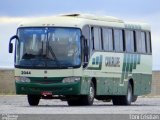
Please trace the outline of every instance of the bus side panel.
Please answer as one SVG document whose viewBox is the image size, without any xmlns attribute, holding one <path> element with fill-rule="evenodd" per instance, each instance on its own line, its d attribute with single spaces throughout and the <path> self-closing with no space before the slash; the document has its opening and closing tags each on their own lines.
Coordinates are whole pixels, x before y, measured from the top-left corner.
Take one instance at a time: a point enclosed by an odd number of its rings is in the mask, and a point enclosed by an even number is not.
<svg viewBox="0 0 160 120">
<path fill-rule="evenodd" d="M 140 95 L 147 94 L 151 92 L 151 87 L 152 79 L 152 75 L 146 74 L 133 74 L 134 86 L 134 95 Z"/>
<path fill-rule="evenodd" d="M 137 69 L 134 69 L 132 75 L 134 82 L 134 95 L 142 95 L 147 94 L 151 92 L 152 74 L 152 56 L 150 55 L 145 55 L 141 54 L 139 57 L 139 59 L 137 63 L 137 66 L 135 68 Z"/>
<path fill-rule="evenodd" d="M 118 78 L 116 78 L 112 77 L 114 78 L 109 78 L 105 77 L 107 78 L 96 78 L 98 79 L 97 86 L 97 95 L 126 95 L 127 87 L 128 82 L 126 82 L 122 85 L 118 84 L 120 83 L 120 79 Z"/>
<path fill-rule="evenodd" d="M 97 77 L 96 80 L 97 78 L 97 90 L 96 94 L 99 95 L 105 95 L 110 92 L 113 91 L 109 89 L 113 88 L 114 84 L 113 83 L 113 78 Z"/>
<path fill-rule="evenodd" d="M 141 95 L 145 94 L 150 93 L 151 89 L 151 85 L 152 77 L 151 78 L 152 70 L 152 63 L 151 65 L 152 60 L 151 55 L 137 54 L 127 53 L 123 53 L 95 52 L 91 57 L 89 63 L 86 73 L 90 76 L 95 77 L 97 80 L 97 95 L 126 95 L 127 93 L 128 80 L 133 80 L 134 94 L 137 95 Z"/>
<path fill-rule="evenodd" d="M 151 92 L 151 85 L 152 75 L 145 74 L 141 74 L 142 78 L 141 76 L 142 80 L 141 85 L 141 94 L 147 94 Z"/>
<path fill-rule="evenodd" d="M 85 77 L 82 77 L 81 84 L 81 88 L 80 93 L 81 95 L 85 95 L 89 94 L 89 85 L 91 84 L 89 84 L 91 80 L 91 78 L 87 76 L 83 76 Z"/>
<path fill-rule="evenodd" d="M 132 75 L 134 83 L 134 95 L 141 95 L 141 86 L 142 88 L 141 84 L 142 80 L 141 81 L 142 77 L 141 79 L 141 74 L 137 73 Z"/>
</svg>

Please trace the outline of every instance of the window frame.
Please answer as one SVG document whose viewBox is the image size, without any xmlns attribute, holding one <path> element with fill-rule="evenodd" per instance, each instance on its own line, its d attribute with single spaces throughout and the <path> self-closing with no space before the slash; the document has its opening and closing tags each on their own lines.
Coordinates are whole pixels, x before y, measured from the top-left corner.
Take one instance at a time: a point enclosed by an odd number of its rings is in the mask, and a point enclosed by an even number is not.
<svg viewBox="0 0 160 120">
<path fill-rule="evenodd" d="M 152 44 L 151 35 L 151 31 L 149 30 L 133 29 L 127 28 L 114 27 L 108 26 L 89 25 L 90 27 L 90 31 L 91 29 L 91 28 L 95 27 L 99 27 L 101 31 L 101 45 L 103 46 L 102 48 L 104 49 L 98 50 L 93 49 L 93 42 L 92 38 L 91 39 L 92 44 L 91 42 L 90 44 L 92 49 L 90 50 L 95 51 L 107 52 L 122 53 L 126 53 L 135 54 L 139 54 L 152 55 Z M 147 45 L 146 38 L 146 32 L 149 32 L 150 42 L 150 50 L 151 50 L 149 54 L 146 47 L 145 50 L 146 48 L 146 52 L 145 53 L 141 52 L 138 51 L 137 44 L 136 31 L 144 32 L 145 34 L 145 46 Z M 113 50 L 109 51 L 111 50 L 105 50 L 104 48 L 103 29 L 111 29 L 112 31 L 112 40 Z M 133 50 L 132 52 L 128 52 L 127 53 L 126 48 L 125 44 L 126 46 L 125 34 L 125 30 L 133 31 Z M 115 40 L 114 31 L 116 30 L 121 30 L 122 32 L 122 43 L 123 41 L 122 46 L 123 48 L 122 49 L 124 50 L 120 51 L 116 51 L 115 48 Z M 91 38 L 92 36 L 92 35 L 91 33 Z"/>
<path fill-rule="evenodd" d="M 146 46 L 147 46 L 147 41 L 146 41 L 146 33 L 147 31 L 144 30 L 135 30 L 135 41 L 136 41 L 136 49 L 137 51 L 135 53 L 139 53 L 139 54 L 152 54 L 152 53 L 149 53 L 147 52 L 147 47 Z M 137 44 L 137 37 L 136 37 L 136 32 L 140 32 L 141 35 L 142 35 L 142 33 L 144 33 L 144 38 L 145 38 L 144 42 L 145 41 L 145 45 L 144 44 L 145 52 L 142 51 L 142 40 L 141 40 L 141 51 L 138 51 L 138 46 L 137 45 L 139 45 Z M 141 38 L 142 36 L 140 36 Z M 151 38 L 150 41 L 151 41 Z M 148 32 L 149 32 L 149 31 Z"/>
<path fill-rule="evenodd" d="M 102 33 L 103 47 L 103 51 L 112 52 L 114 51 L 114 43 L 113 40 L 114 42 L 113 33 L 113 28 L 107 27 L 102 27 Z M 112 37 L 111 41 L 108 42 L 112 42 L 112 50 L 108 50 L 110 49 L 106 50 L 104 44 L 105 46 L 104 42 L 105 44 L 104 39 L 104 38 L 103 34 L 105 29 L 110 30 L 111 30 L 111 37 Z"/>
<path fill-rule="evenodd" d="M 124 46 L 125 48 L 125 52 L 128 53 L 135 53 L 135 40 L 136 42 L 134 35 L 134 30 L 130 29 L 124 29 L 124 37 L 123 35 L 125 44 Z M 127 41 L 125 40 L 127 40 L 126 36 L 127 32 L 126 34 L 127 30 L 128 32 L 132 32 L 133 36 L 133 40 L 132 38 L 133 42 L 132 40 L 133 43 L 132 48 L 133 46 L 133 50 L 132 51 L 128 51 L 127 48 Z M 131 37 L 131 36 L 130 35 L 130 37 Z"/>
<path fill-rule="evenodd" d="M 92 47 L 92 51 L 102 51 L 103 50 L 102 47 L 102 40 L 101 27 L 99 26 L 91 26 L 91 35 Z M 95 42 L 95 33 L 94 35 L 95 31 L 94 30 L 95 28 L 98 29 L 98 39 L 99 45 L 99 49 L 96 49 Z"/>
<path fill-rule="evenodd" d="M 144 32 L 146 33 L 146 48 L 147 54 L 152 54 L 152 43 L 151 40 L 152 42 L 151 37 L 151 32 L 149 31 Z M 149 36 L 149 40 L 148 42 L 147 39 L 147 32 Z M 149 41 L 149 52 L 148 49 L 148 43 Z"/>
<path fill-rule="evenodd" d="M 124 45 L 123 40 L 124 42 L 123 31 L 124 29 L 117 28 L 113 28 L 113 37 L 114 35 L 113 39 L 114 43 L 113 42 L 114 46 L 114 52 L 121 53 L 125 52 L 124 51 Z M 121 50 L 116 50 L 115 41 L 115 30 L 119 30 L 123 33 L 121 34 L 122 36 L 122 50 L 120 51 Z M 119 49 L 120 49 L 120 48 L 119 47 Z"/>
</svg>

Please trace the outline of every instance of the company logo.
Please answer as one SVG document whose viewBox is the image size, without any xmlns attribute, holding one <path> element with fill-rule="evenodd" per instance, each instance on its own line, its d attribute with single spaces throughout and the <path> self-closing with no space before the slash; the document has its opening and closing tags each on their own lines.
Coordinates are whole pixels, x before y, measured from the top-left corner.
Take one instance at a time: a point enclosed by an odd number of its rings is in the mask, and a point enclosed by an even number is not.
<svg viewBox="0 0 160 120">
<path fill-rule="evenodd" d="M 101 70 L 102 68 L 102 62 L 103 58 L 102 55 L 98 55 L 100 56 L 97 56 L 93 58 L 92 59 L 92 66 L 88 67 L 88 69 L 93 70 Z"/>
<path fill-rule="evenodd" d="M 102 56 L 98 56 L 94 58 L 92 58 L 92 65 L 100 65 L 102 62 Z"/>
<path fill-rule="evenodd" d="M 105 60 L 105 65 L 108 67 L 120 67 L 120 57 L 106 57 Z"/>
</svg>

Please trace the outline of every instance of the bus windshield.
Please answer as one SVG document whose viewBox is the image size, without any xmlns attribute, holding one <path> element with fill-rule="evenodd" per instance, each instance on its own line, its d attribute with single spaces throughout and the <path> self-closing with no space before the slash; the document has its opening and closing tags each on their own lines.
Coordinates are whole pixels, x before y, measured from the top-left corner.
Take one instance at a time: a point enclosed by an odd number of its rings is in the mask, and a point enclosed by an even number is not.
<svg viewBox="0 0 160 120">
<path fill-rule="evenodd" d="M 16 58 L 15 66 L 19 67 L 32 68 L 61 68 L 76 67 L 80 66 L 81 62 L 81 44 L 80 39 L 81 33 L 80 29 L 76 28 L 53 28 L 49 27 L 51 28 L 19 28 L 18 31 L 19 40 L 16 41 L 16 54 L 15 58 Z"/>
</svg>

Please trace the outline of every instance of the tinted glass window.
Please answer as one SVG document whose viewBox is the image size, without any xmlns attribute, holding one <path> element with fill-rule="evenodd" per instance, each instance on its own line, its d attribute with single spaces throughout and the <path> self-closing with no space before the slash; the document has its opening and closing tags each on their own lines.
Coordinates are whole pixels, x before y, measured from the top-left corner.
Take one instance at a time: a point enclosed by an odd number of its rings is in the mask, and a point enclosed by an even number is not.
<svg viewBox="0 0 160 120">
<path fill-rule="evenodd" d="M 145 32 L 141 32 L 141 36 L 142 44 L 142 53 L 146 53 L 146 43 L 145 36 Z"/>
<path fill-rule="evenodd" d="M 80 65 L 81 63 L 81 41 L 80 39 L 81 33 L 80 29 L 74 28 L 61 28 L 51 27 L 49 28 L 19 28 L 18 31 L 19 40 L 16 44 L 16 65 L 21 67 L 36 68 L 55 68 L 59 67 L 63 68 L 70 67 L 75 67 Z"/>
<path fill-rule="evenodd" d="M 90 39 L 90 30 L 89 26 L 85 26 L 82 30 L 83 35 L 84 35 L 87 40 L 87 44 L 89 47 L 90 43 L 89 41 Z"/>
<path fill-rule="evenodd" d="M 101 46 L 101 32 L 100 28 L 96 27 L 94 27 L 94 46 L 95 48 L 93 49 L 97 50 L 101 50 L 102 49 Z"/>
<path fill-rule="evenodd" d="M 95 49 L 94 44 L 94 29 L 95 28 L 91 27 L 91 44 L 93 51 Z"/>
<path fill-rule="evenodd" d="M 150 32 L 146 32 L 146 36 L 147 48 L 147 53 L 151 53 L 151 38 L 150 40 L 151 36 L 150 38 Z"/>
<path fill-rule="evenodd" d="M 101 31 L 103 31 L 103 46 L 104 50 L 109 51 L 113 51 L 113 42 L 112 29 L 109 29 L 105 28 Z"/>
<path fill-rule="evenodd" d="M 136 37 L 137 51 L 140 53 L 146 53 L 146 43 L 145 36 L 145 32 L 137 31 L 136 32 Z"/>
<path fill-rule="evenodd" d="M 122 30 L 114 30 L 114 41 L 115 51 L 121 52 L 122 50 L 123 52 L 123 43 Z"/>
<path fill-rule="evenodd" d="M 125 36 L 126 50 L 128 52 L 134 52 L 134 36 L 133 31 L 127 30 L 125 32 Z"/>
<path fill-rule="evenodd" d="M 141 52 L 141 43 L 142 45 L 141 38 L 141 32 L 140 31 L 136 31 L 136 40 L 137 48 L 137 52 Z"/>
</svg>

